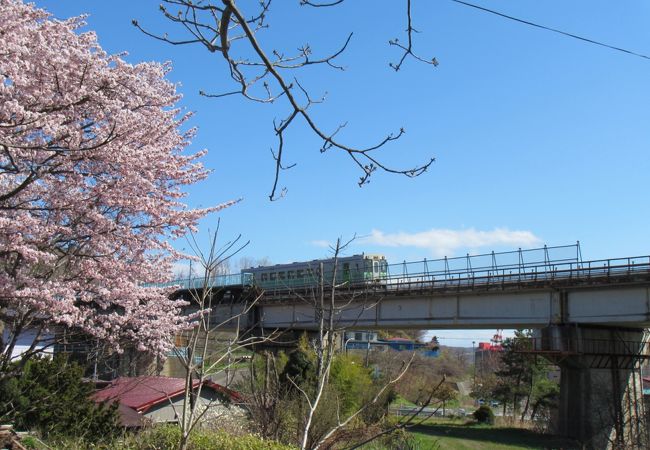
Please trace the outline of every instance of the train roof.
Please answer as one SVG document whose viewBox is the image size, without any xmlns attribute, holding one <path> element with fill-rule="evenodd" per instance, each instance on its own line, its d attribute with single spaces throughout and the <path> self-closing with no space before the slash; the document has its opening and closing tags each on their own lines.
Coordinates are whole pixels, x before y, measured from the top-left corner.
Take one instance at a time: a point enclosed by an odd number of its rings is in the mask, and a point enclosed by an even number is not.
<svg viewBox="0 0 650 450">
<path fill-rule="evenodd" d="M 289 268 L 295 266 L 302 265 L 306 265 L 308 266 L 312 264 L 332 262 L 335 258 L 324 258 L 322 259 L 317 259 L 306 261 L 298 261 L 290 263 L 284 263 L 272 265 L 252 267 L 241 270 L 244 271 L 258 271 L 266 269 L 276 269 Z M 338 257 L 338 260 L 343 262 L 351 260 L 360 259 L 368 259 L 366 258 L 375 259 L 385 259 L 384 255 L 378 254 L 368 254 L 362 253 L 349 256 L 344 256 Z"/>
</svg>

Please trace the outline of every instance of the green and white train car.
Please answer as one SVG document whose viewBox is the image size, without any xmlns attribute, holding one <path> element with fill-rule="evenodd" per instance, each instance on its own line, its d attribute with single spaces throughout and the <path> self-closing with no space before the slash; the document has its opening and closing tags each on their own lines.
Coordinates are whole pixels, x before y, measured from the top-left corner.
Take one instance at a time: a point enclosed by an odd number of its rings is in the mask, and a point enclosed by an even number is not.
<svg viewBox="0 0 650 450">
<path fill-rule="evenodd" d="M 263 289 L 285 290 L 314 287 L 318 285 L 321 278 L 321 266 L 323 270 L 322 279 L 326 285 L 331 285 L 333 276 L 335 259 L 331 258 L 301 262 L 296 262 L 288 264 L 279 264 L 271 266 L 262 266 L 241 270 L 242 278 L 252 278 L 252 284 Z M 338 258 L 336 270 L 336 284 L 351 287 L 385 283 L 388 276 L 388 263 L 382 254 L 361 254 Z"/>
</svg>

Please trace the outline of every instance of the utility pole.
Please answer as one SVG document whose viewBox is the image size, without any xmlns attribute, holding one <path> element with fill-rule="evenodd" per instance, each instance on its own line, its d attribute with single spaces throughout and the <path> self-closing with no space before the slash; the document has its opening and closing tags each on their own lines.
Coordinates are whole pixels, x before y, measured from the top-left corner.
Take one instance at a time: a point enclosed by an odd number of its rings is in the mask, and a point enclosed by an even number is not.
<svg viewBox="0 0 650 450">
<path fill-rule="evenodd" d="M 366 337 L 367 345 L 365 361 L 365 367 L 368 367 L 369 363 L 370 344 L 370 339 L 368 335 L 368 333 L 366 333 Z"/>
<path fill-rule="evenodd" d="M 473 391 L 475 391 L 476 387 L 476 358 L 475 345 L 475 341 L 472 341 L 473 364 Z"/>
</svg>

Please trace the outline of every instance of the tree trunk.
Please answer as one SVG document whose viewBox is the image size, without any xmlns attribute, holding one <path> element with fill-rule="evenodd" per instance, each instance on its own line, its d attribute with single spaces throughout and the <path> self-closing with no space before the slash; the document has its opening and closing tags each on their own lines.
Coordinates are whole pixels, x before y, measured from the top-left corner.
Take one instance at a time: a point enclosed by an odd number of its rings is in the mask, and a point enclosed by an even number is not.
<svg viewBox="0 0 650 450">
<path fill-rule="evenodd" d="M 521 415 L 520 421 L 523 422 L 528 411 L 530 399 L 530 394 L 526 396 L 526 401 L 524 409 Z"/>
</svg>

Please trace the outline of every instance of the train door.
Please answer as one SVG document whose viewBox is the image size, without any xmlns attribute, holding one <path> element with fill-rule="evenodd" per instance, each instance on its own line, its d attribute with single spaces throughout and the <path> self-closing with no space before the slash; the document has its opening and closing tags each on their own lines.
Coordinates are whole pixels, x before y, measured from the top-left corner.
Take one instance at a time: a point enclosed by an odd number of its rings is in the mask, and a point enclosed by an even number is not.
<svg viewBox="0 0 650 450">
<path fill-rule="evenodd" d="M 388 265 L 385 259 L 382 259 L 380 263 L 380 278 L 385 282 L 389 275 L 388 272 Z"/>
<path fill-rule="evenodd" d="M 351 281 L 350 276 L 350 264 L 348 263 L 344 263 L 343 266 L 343 281 L 347 283 L 348 283 Z"/>
</svg>

